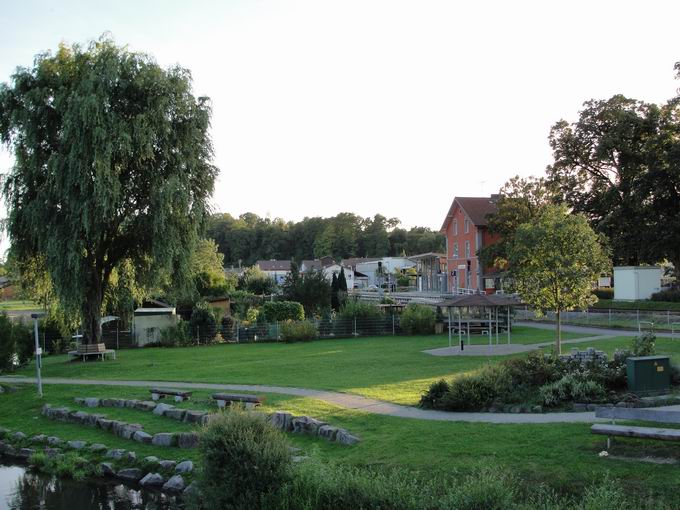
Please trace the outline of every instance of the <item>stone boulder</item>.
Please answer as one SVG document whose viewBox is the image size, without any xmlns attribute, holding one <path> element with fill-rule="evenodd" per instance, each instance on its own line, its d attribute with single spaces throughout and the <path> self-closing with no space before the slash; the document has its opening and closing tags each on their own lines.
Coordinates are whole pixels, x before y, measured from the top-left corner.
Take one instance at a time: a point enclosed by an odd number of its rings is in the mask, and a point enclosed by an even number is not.
<svg viewBox="0 0 680 510">
<path fill-rule="evenodd" d="M 153 436 L 151 440 L 151 444 L 158 446 L 172 446 L 176 445 L 177 441 L 176 435 L 173 433 L 158 433 Z"/>
<path fill-rule="evenodd" d="M 208 413 L 204 411 L 194 410 L 187 410 L 184 417 L 183 421 L 189 423 L 199 423 L 203 416 L 207 415 Z"/>
<path fill-rule="evenodd" d="M 36 435 L 31 438 L 31 442 L 36 443 L 44 444 L 47 440 L 47 436 L 44 434 L 38 434 L 40 435 Z"/>
<path fill-rule="evenodd" d="M 174 470 L 177 464 L 177 462 L 172 460 L 160 460 L 159 463 L 160 467 L 165 470 Z"/>
<path fill-rule="evenodd" d="M 351 434 L 345 429 L 338 429 L 336 436 L 336 442 L 346 445 L 352 445 L 357 443 L 361 440 L 359 438 Z"/>
<path fill-rule="evenodd" d="M 149 473 L 143 477 L 139 482 L 141 486 L 146 487 L 159 487 L 164 485 L 165 480 L 160 474 L 156 473 Z"/>
<path fill-rule="evenodd" d="M 88 444 L 84 441 L 78 440 L 72 440 L 67 442 L 67 444 L 70 448 L 78 450 L 85 448 L 85 446 Z"/>
<path fill-rule="evenodd" d="M 99 407 L 100 405 L 100 399 L 98 398 L 90 397 L 84 399 L 84 405 L 90 408 Z"/>
<path fill-rule="evenodd" d="M 58 446 L 62 444 L 62 440 L 59 438 L 55 436 L 49 436 L 47 439 L 47 444 L 49 444 L 51 446 Z"/>
<path fill-rule="evenodd" d="M 133 399 L 129 399 L 124 401 L 124 407 L 134 409 L 138 403 L 139 401 L 140 400 Z"/>
<path fill-rule="evenodd" d="M 32 455 L 36 453 L 36 449 L 26 448 L 22 448 L 16 453 L 16 457 L 23 459 L 29 459 Z"/>
<path fill-rule="evenodd" d="M 107 448 L 104 444 L 98 443 L 94 443 L 96 444 L 92 444 L 89 448 L 90 451 L 95 453 L 100 452 L 107 450 Z"/>
<path fill-rule="evenodd" d="M 152 436 L 149 434 L 141 430 L 137 430 L 132 437 L 132 439 L 138 442 L 144 443 L 146 444 L 150 444 L 152 440 Z"/>
<path fill-rule="evenodd" d="M 177 474 L 191 473 L 193 471 L 194 467 L 193 462 L 189 460 L 185 460 L 176 465 L 175 470 Z"/>
<path fill-rule="evenodd" d="M 117 472 L 116 476 L 124 480 L 136 482 L 142 479 L 144 473 L 140 469 L 136 468 L 127 468 L 121 470 Z"/>
<path fill-rule="evenodd" d="M 96 422 L 97 427 L 103 430 L 107 431 L 111 429 L 114 420 L 103 418 L 98 418 Z"/>
<path fill-rule="evenodd" d="M 135 409 L 149 412 L 153 411 L 157 405 L 157 403 L 152 401 L 138 401 L 135 405 Z"/>
<path fill-rule="evenodd" d="M 143 461 L 148 464 L 159 464 L 159 460 L 158 457 L 154 456 L 148 456 L 144 458 Z"/>
<path fill-rule="evenodd" d="M 273 426 L 283 431 L 288 432 L 292 431 L 293 429 L 292 423 L 293 417 L 292 413 L 285 411 L 276 411 L 270 416 L 270 420 Z"/>
<path fill-rule="evenodd" d="M 10 435 L 11 438 L 15 440 L 20 441 L 26 439 L 27 435 L 20 431 L 18 431 L 11 434 Z"/>
<path fill-rule="evenodd" d="M 298 434 L 317 435 L 320 426 L 327 425 L 323 422 L 307 416 L 301 416 L 292 419 L 293 432 Z"/>
<path fill-rule="evenodd" d="M 183 409 L 175 408 L 170 408 L 172 409 L 168 409 L 163 412 L 163 416 L 168 417 L 166 418 L 174 419 L 178 421 L 182 421 L 186 413 L 187 412 Z M 164 404 L 160 404 L 158 405 L 162 405 Z"/>
<path fill-rule="evenodd" d="M 99 464 L 99 470 L 102 476 L 115 476 L 115 472 L 111 463 L 105 462 L 103 462 Z"/>
<path fill-rule="evenodd" d="M 187 432 L 183 433 L 178 433 L 178 446 L 181 448 L 194 448 L 198 446 L 199 442 L 199 437 L 197 433 L 193 432 Z"/>
<path fill-rule="evenodd" d="M 185 488 L 185 483 L 183 477 L 180 475 L 174 475 L 163 485 L 162 490 L 170 492 L 182 492 Z"/>
<path fill-rule="evenodd" d="M 122 459 L 126 452 L 126 450 L 122 449 L 111 449 L 113 450 L 108 450 L 105 455 L 106 457 L 111 458 L 115 460 L 119 460 Z"/>
<path fill-rule="evenodd" d="M 323 425 L 319 427 L 318 432 L 319 437 L 321 437 L 329 441 L 335 441 L 337 434 L 339 429 L 336 427 L 328 425 Z"/>
<path fill-rule="evenodd" d="M 153 410 L 153 413 L 159 416 L 163 416 L 166 411 L 175 408 L 175 406 L 167 404 L 162 403 L 158 403 Z"/>
</svg>

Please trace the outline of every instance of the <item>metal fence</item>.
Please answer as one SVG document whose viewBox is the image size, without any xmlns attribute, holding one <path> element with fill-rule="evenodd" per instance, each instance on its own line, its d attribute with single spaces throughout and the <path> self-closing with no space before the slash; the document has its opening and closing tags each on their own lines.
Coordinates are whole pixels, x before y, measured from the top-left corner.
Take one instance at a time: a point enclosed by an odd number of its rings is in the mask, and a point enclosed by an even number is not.
<svg viewBox="0 0 680 510">
<path fill-rule="evenodd" d="M 583 311 L 566 311 L 561 313 L 561 319 L 563 324 L 586 326 L 618 328 L 625 329 L 669 331 L 680 336 L 680 311 L 625 310 L 617 309 L 592 309 Z M 556 321 L 556 312 L 548 312 L 544 315 L 539 317 L 534 310 L 526 307 L 516 309 L 516 318 L 520 320 L 552 323 Z"/>
</svg>

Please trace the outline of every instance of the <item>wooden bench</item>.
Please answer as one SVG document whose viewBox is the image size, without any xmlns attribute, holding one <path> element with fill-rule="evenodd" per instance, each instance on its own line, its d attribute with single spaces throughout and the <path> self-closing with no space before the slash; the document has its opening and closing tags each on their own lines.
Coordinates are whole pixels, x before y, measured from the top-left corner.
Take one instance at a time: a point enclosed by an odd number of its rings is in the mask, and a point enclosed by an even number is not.
<svg viewBox="0 0 680 510">
<path fill-rule="evenodd" d="M 253 395 L 243 394 L 233 394 L 217 393 L 212 395 L 212 398 L 216 401 L 219 408 L 223 408 L 235 402 L 245 403 L 246 409 L 251 409 L 260 405 L 264 399 L 264 398 Z"/>
<path fill-rule="evenodd" d="M 77 349 L 73 351 L 69 351 L 67 354 L 69 359 L 79 357 L 86 361 L 88 357 L 92 356 L 99 357 L 103 361 L 106 356 L 111 356 L 115 361 L 116 357 L 116 352 L 112 349 L 107 349 L 105 343 L 100 343 L 96 344 L 82 344 L 78 345 Z"/>
<path fill-rule="evenodd" d="M 161 399 L 167 396 L 172 396 L 176 402 L 181 402 L 185 400 L 189 400 L 192 394 L 192 391 L 187 391 L 175 389 L 168 389 L 154 388 L 150 390 L 152 400 L 156 401 Z"/>
<path fill-rule="evenodd" d="M 673 429 L 616 425 L 614 420 L 628 420 L 645 421 L 659 423 L 667 423 L 680 424 L 680 411 L 668 410 L 661 408 L 607 408 L 601 407 L 596 410 L 596 417 L 612 419 L 612 424 L 594 424 L 591 428 L 591 433 L 607 436 L 607 451 L 611 446 L 611 438 L 615 436 L 672 441 L 680 441 L 680 429 Z"/>
</svg>

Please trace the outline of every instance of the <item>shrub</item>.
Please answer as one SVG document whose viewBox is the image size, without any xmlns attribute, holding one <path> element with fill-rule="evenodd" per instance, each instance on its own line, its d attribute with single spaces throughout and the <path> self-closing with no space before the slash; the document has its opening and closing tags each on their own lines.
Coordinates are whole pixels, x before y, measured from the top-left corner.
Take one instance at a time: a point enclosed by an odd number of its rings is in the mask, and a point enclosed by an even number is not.
<svg viewBox="0 0 680 510">
<path fill-rule="evenodd" d="M 303 305 L 294 301 L 268 301 L 263 304 L 262 309 L 262 313 L 265 321 L 269 322 L 286 321 L 286 320 L 299 321 L 304 320 L 305 317 Z"/>
<path fill-rule="evenodd" d="M 244 509 L 261 508 L 264 501 L 272 497 L 291 477 L 291 459 L 286 440 L 283 433 L 274 428 L 263 415 L 247 412 L 235 407 L 213 418 L 200 434 L 201 469 L 199 475 L 199 485 L 203 498 L 204 508 L 225 509 Z"/>
<path fill-rule="evenodd" d="M 0 373 L 14 370 L 15 361 L 16 343 L 12 331 L 14 326 L 5 313 L 0 313 Z"/>
<path fill-rule="evenodd" d="M 656 335 L 650 332 L 647 332 L 640 336 L 635 337 L 632 341 L 632 350 L 633 356 L 649 356 L 655 354 L 655 349 Z"/>
<path fill-rule="evenodd" d="M 359 334 L 363 330 L 369 332 L 373 331 L 377 322 L 380 322 L 384 317 L 381 311 L 375 304 L 354 299 L 349 299 L 343 305 L 337 315 L 340 320 L 336 322 L 335 329 L 335 333 L 339 335 L 349 334 L 354 331 L 354 323 Z"/>
<path fill-rule="evenodd" d="M 564 374 L 565 368 L 558 358 L 538 352 L 534 352 L 525 357 L 507 360 L 502 363 L 507 370 L 514 386 L 541 386 L 559 380 Z"/>
<path fill-rule="evenodd" d="M 547 407 L 554 407 L 569 402 L 598 402 L 602 401 L 607 397 L 604 388 L 598 383 L 592 380 L 586 380 L 574 374 L 567 374 L 558 381 L 543 386 L 538 390 L 543 404 Z"/>
<path fill-rule="evenodd" d="M 449 392 L 442 398 L 442 404 L 445 409 L 459 411 L 474 411 L 483 409 L 490 406 L 493 402 L 501 396 L 507 394 L 510 389 L 510 379 L 506 369 L 501 365 L 487 365 L 475 373 L 458 377 L 451 383 Z"/>
<path fill-rule="evenodd" d="M 177 324 L 163 328 L 160 332 L 160 346 L 171 347 L 179 345 L 184 346 L 190 345 L 193 341 L 189 327 L 189 325 L 186 321 L 180 320 Z"/>
<path fill-rule="evenodd" d="M 409 334 L 430 334 L 434 333 L 435 321 L 435 313 L 430 306 L 412 303 L 407 306 L 402 313 L 400 320 L 401 327 Z"/>
<path fill-rule="evenodd" d="M 443 400 L 445 396 L 450 390 L 450 385 L 443 379 L 442 379 L 431 384 L 428 390 L 421 396 L 420 405 L 422 407 L 434 409 L 441 409 L 443 405 Z"/>
<path fill-rule="evenodd" d="M 229 315 L 222 316 L 221 322 L 222 334 L 226 339 L 230 339 L 234 337 L 235 322 L 233 318 Z"/>
<path fill-rule="evenodd" d="M 599 288 L 601 289 L 596 289 L 592 292 L 597 298 L 605 300 L 612 300 L 614 297 L 614 290 L 610 288 Z"/>
<path fill-rule="evenodd" d="M 317 338 L 319 334 L 318 330 L 315 324 L 309 320 L 295 321 L 288 320 L 280 325 L 280 335 L 285 342 L 302 341 L 308 341 Z"/>
<path fill-rule="evenodd" d="M 202 338 L 214 334 L 216 327 L 216 318 L 214 313 L 207 302 L 199 302 L 193 308 L 190 320 L 190 333 L 194 336 L 198 330 L 198 332 Z"/>
<path fill-rule="evenodd" d="M 674 302 L 680 302 L 680 288 L 671 289 L 665 290 L 652 294 L 650 299 L 653 301 Z"/>
</svg>

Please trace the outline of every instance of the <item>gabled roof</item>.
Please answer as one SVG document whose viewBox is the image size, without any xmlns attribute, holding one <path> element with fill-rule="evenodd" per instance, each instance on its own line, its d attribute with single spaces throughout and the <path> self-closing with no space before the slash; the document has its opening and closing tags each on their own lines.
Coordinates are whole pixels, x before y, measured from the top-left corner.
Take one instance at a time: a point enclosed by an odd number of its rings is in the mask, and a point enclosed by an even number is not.
<svg viewBox="0 0 680 510">
<path fill-rule="evenodd" d="M 291 260 L 257 260 L 256 265 L 263 271 L 290 271 L 291 267 Z"/>
<path fill-rule="evenodd" d="M 354 257 L 341 260 L 341 265 L 350 267 L 355 268 L 357 264 L 382 260 L 382 258 L 369 258 Z"/>
<path fill-rule="evenodd" d="M 497 202 L 497 196 L 489 197 L 455 197 L 451 205 L 440 230 L 441 232 L 445 231 L 453 216 L 453 212 L 457 204 L 472 222 L 476 226 L 487 226 L 487 215 L 495 213 L 497 210 L 496 200 Z"/>
<path fill-rule="evenodd" d="M 329 256 L 327 256 L 320 259 L 308 260 L 302 260 L 300 267 L 304 266 L 306 270 L 314 269 L 315 270 L 320 270 L 327 267 L 331 266 L 335 264 L 335 260 Z"/>
</svg>

